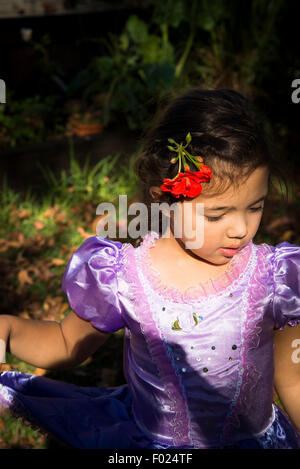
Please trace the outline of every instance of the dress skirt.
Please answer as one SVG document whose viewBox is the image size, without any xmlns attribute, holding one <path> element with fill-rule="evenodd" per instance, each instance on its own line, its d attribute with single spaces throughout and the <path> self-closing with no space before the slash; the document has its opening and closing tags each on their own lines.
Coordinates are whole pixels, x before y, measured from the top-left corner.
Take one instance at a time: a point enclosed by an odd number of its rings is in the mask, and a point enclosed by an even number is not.
<svg viewBox="0 0 300 469">
<path fill-rule="evenodd" d="M 180 448 L 166 445 L 151 440 L 138 428 L 133 415 L 131 394 L 127 384 L 116 387 L 83 387 L 68 383 L 20 372 L 3 372 L 0 376 L 0 406 L 2 410 L 9 410 L 14 417 L 20 418 L 31 426 L 56 437 L 72 448 L 83 449 L 178 449 Z M 282 410 L 274 404 L 275 418 L 272 424 L 262 436 L 239 441 L 230 446 L 216 448 L 216 449 L 300 449 L 300 437 Z M 192 449 L 194 447 L 186 446 L 180 449 Z"/>
</svg>

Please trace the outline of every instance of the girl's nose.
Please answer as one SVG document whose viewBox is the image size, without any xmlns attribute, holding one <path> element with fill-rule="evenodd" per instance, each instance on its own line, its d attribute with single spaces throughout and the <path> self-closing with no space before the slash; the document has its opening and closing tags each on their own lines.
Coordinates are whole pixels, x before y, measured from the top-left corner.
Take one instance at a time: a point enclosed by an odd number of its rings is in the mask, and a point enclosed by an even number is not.
<svg viewBox="0 0 300 469">
<path fill-rule="evenodd" d="M 247 224 L 245 218 L 242 216 L 235 218 L 235 222 L 234 225 L 230 227 L 227 231 L 227 234 L 229 238 L 237 238 L 241 239 L 246 237 L 248 233 Z"/>
</svg>

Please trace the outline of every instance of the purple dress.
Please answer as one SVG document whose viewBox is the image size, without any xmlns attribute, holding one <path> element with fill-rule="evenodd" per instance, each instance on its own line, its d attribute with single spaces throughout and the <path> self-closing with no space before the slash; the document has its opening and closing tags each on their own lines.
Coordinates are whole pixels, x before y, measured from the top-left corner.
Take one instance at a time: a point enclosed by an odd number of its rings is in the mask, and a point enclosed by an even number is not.
<svg viewBox="0 0 300 469">
<path fill-rule="evenodd" d="M 300 247 L 284 241 L 275 247 L 266 244 L 256 245 L 251 241 L 231 260 L 227 271 L 216 278 L 184 291 L 162 284 L 158 273 L 151 264 L 150 249 L 159 237 L 156 232 L 149 232 L 139 247 L 106 239 L 100 236 L 89 237 L 72 256 L 64 274 L 62 286 L 67 295 L 71 307 L 80 317 L 90 321 L 96 329 L 112 332 L 125 328 L 124 349 L 124 372 L 127 384 L 111 388 L 84 387 L 19 372 L 5 372 L 0 375 L 0 400 L 5 407 L 56 436 L 74 448 L 155 448 L 168 449 L 217 448 L 300 449 L 300 437 L 284 412 L 273 403 L 273 330 L 300 323 L 299 273 L 300 261 Z"/>
</svg>

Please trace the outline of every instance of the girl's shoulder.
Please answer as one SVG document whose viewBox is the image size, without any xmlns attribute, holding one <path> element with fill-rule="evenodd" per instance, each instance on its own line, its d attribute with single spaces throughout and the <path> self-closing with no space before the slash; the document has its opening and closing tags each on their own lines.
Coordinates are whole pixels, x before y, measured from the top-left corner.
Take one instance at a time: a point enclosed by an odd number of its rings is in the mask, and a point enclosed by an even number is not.
<svg viewBox="0 0 300 469">
<path fill-rule="evenodd" d="M 87 263 L 91 266 L 99 268 L 109 267 L 118 272 L 120 266 L 124 261 L 125 254 L 128 252 L 134 252 L 136 248 L 132 243 L 113 240 L 99 235 L 95 235 L 88 238 L 78 247 L 72 255 L 73 262 L 69 269 L 78 269 L 82 264 Z"/>
<path fill-rule="evenodd" d="M 287 325 L 294 326 L 300 323 L 300 246 L 284 241 L 274 246 L 266 244 L 256 245 L 260 260 L 260 265 L 267 265 L 271 280 L 272 288 L 272 296 L 273 310 L 275 321 L 275 329 L 282 329 Z"/>
<path fill-rule="evenodd" d="M 110 332 L 123 328 L 125 325 L 123 314 L 124 311 L 122 301 L 124 288 L 121 286 L 120 277 L 123 248 L 130 245 L 115 241 L 99 236 L 91 236 L 85 240 L 82 244 L 72 255 L 65 270 L 62 281 L 62 289 L 67 295 L 70 306 L 81 318 L 91 321 L 94 326 L 100 330 Z"/>
<path fill-rule="evenodd" d="M 300 276 L 300 246 L 285 241 L 274 245 L 270 245 L 266 243 L 258 244 L 259 245 L 254 244 L 257 265 L 260 271 L 267 271 L 271 278 L 272 276 L 275 287 L 280 282 L 290 283 L 292 278 L 294 281 L 299 282 Z"/>
<path fill-rule="evenodd" d="M 271 262 L 274 270 L 277 270 L 281 265 L 283 261 L 290 265 L 298 261 L 299 266 L 300 254 L 300 246 L 295 244 L 285 241 L 279 243 L 275 245 L 271 245 L 266 243 L 258 244 L 254 244 L 258 257 L 265 257 L 265 261 Z"/>
</svg>

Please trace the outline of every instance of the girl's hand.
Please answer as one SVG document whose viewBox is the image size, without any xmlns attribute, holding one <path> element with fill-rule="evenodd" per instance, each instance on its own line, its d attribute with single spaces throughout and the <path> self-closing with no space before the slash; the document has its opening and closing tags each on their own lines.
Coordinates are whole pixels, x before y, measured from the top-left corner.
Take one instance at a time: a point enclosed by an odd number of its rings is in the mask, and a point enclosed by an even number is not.
<svg viewBox="0 0 300 469">
<path fill-rule="evenodd" d="M 9 339 L 10 331 L 10 325 L 5 316 L 0 316 L 0 372 L 2 372 L 2 364 L 7 362 L 6 361 L 6 347 Z"/>
</svg>

